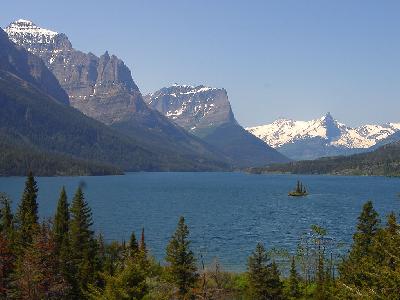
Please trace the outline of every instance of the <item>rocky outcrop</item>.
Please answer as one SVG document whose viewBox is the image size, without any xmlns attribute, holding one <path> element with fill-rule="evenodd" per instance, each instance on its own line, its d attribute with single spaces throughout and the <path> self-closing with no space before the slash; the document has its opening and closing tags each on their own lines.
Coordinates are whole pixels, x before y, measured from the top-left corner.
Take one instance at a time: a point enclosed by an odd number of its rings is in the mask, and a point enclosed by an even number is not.
<svg viewBox="0 0 400 300">
<path fill-rule="evenodd" d="M 157 110 L 174 122 L 202 139 L 206 142 L 225 154 L 231 161 L 233 165 L 240 167 L 257 166 L 278 162 L 287 162 L 287 158 L 269 146 L 259 139 L 249 133 L 236 121 L 229 102 L 227 93 L 225 89 L 213 88 L 200 85 L 195 87 L 187 85 L 175 85 L 163 88 L 156 92 L 145 96 L 146 103 L 152 108 Z"/>
</svg>

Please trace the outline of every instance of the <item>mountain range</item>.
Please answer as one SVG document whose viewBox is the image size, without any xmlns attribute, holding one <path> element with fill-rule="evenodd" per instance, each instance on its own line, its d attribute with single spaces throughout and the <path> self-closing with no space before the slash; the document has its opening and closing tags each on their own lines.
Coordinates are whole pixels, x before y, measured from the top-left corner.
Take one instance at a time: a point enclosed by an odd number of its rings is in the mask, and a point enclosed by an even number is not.
<svg viewBox="0 0 400 300">
<path fill-rule="evenodd" d="M 169 114 L 145 102 L 139 89 L 132 77 L 131 72 L 121 59 L 106 52 L 100 56 L 74 49 L 69 39 L 65 34 L 39 27 L 29 20 L 20 19 L 7 26 L 1 36 L 3 45 L 0 71 L 5 72 L 3 78 L 7 87 L 2 90 L 4 103 L 13 119 L 4 116 L 2 131 L 5 135 L 4 141 L 18 142 L 7 145 L 21 156 L 19 161 L 26 160 L 27 149 L 41 157 L 42 165 L 46 165 L 46 158 L 52 158 L 53 167 L 42 171 L 48 176 L 55 168 L 57 174 L 68 174 L 79 168 L 79 173 L 116 173 L 122 170 L 227 170 L 233 167 L 265 165 L 274 162 L 286 162 L 288 159 L 249 133 L 235 121 L 225 90 L 202 87 L 199 102 L 207 101 L 203 97 L 209 89 L 213 104 L 208 108 L 210 113 L 204 118 L 191 111 L 187 117 L 192 117 L 197 130 L 180 123 Z M 92 145 L 85 143 L 92 131 L 96 132 L 106 130 L 108 138 L 103 138 L 101 133 L 98 137 L 108 145 L 97 144 L 98 140 Z M 31 154 L 29 161 L 20 162 L 18 167 L 9 164 L 1 172 L 5 174 L 13 173 L 12 168 L 20 170 L 27 168 L 34 163 Z M 59 167 L 54 163 L 60 155 L 80 167 L 61 170 L 65 165 Z M 31 120 L 26 117 L 35 112 L 35 121 L 48 120 L 44 123 L 53 128 L 46 128 L 36 123 L 29 127 L 23 122 Z M 61 140 L 60 145 L 55 145 L 54 140 Z M 70 128 L 77 135 L 73 139 Z M 15 124 L 19 119 L 23 119 L 22 124 Z M 209 109 L 218 103 L 218 109 Z M 179 86 L 180 89 L 194 89 L 187 87 Z M 64 106 L 54 106 L 54 101 Z M 107 143 L 111 141 L 115 143 L 114 147 Z M 59 132 L 54 132 L 54 128 L 58 128 Z M 46 134 L 46 138 L 37 136 Z M 114 153 L 117 148 L 120 154 Z"/>
<path fill-rule="evenodd" d="M 279 119 L 269 124 L 246 128 L 250 132 L 284 154 L 291 158 L 296 160 L 313 159 L 325 156 L 331 156 L 349 154 L 368 151 L 378 144 L 382 145 L 387 143 L 387 139 L 400 130 L 400 123 L 389 123 L 381 125 L 377 125 L 369 124 L 354 128 L 347 126 L 333 118 L 331 114 L 327 113 L 326 115 L 320 118 L 309 121 L 297 121 L 289 119 Z"/>
<path fill-rule="evenodd" d="M 400 123 L 389 123 L 381 125 L 365 125 L 353 128 L 339 122 L 329 113 L 320 118 L 309 121 L 298 121 L 287 119 L 280 119 L 266 125 L 244 128 L 237 122 L 225 89 L 201 85 L 195 86 L 174 84 L 143 97 L 132 76 L 131 71 L 120 58 L 107 52 L 100 56 L 76 50 L 65 34 L 39 27 L 29 20 L 19 19 L 0 31 L 0 120 L 0 148 L 3 154 L 0 158 L 0 175 L 21 175 L 34 167 L 38 175 L 117 174 L 123 171 L 202 171 L 225 170 L 287 163 L 291 160 L 306 160 L 329 156 L 346 155 L 362 152 L 378 153 L 379 158 L 393 150 L 385 144 L 400 141 Z M 333 163 L 348 163 L 340 158 Z M 367 161 L 361 156 L 363 164 Z M 392 166 L 392 162 L 383 162 Z"/>
<path fill-rule="evenodd" d="M 158 112 L 149 108 L 144 102 L 139 89 L 131 76 L 131 72 L 124 62 L 114 55 L 109 55 L 107 51 L 99 57 L 91 53 L 85 53 L 73 48 L 71 43 L 66 35 L 61 33 L 39 27 L 29 20 L 19 19 L 6 27 L 5 31 L 13 42 L 41 58 L 57 79 L 61 86 L 68 93 L 70 105 L 86 115 L 103 123 L 133 138 L 141 146 L 163 156 L 165 160 L 174 164 L 179 161 L 188 167 L 192 165 L 194 169 L 207 167 L 213 169 L 212 165 L 228 164 L 226 157 L 205 143 L 174 124 Z"/>
<path fill-rule="evenodd" d="M 289 161 L 287 158 L 265 143 L 258 138 L 250 134 L 236 121 L 225 89 L 208 87 L 203 85 L 196 86 L 175 84 L 172 86 L 163 88 L 155 92 L 145 96 L 145 100 L 149 107 L 158 111 L 175 123 L 217 149 L 227 157 L 233 165 L 239 167 L 263 165 L 272 163 L 285 162 Z"/>
</svg>

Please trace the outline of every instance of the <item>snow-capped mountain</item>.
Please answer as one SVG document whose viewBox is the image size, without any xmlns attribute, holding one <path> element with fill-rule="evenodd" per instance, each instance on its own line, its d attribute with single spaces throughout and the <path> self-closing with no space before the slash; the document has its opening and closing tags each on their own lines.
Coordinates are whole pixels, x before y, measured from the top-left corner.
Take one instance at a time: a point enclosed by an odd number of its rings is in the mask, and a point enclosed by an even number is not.
<svg viewBox="0 0 400 300">
<path fill-rule="evenodd" d="M 161 154 L 173 166 L 175 162 L 179 166 L 185 164 L 190 167 L 195 165 L 201 167 L 227 166 L 227 159 L 213 148 L 191 135 L 158 112 L 147 106 L 138 87 L 134 81 L 130 70 L 121 59 L 114 55 L 110 55 L 107 51 L 99 57 L 91 53 L 85 53 L 74 48 L 66 35 L 55 31 L 42 28 L 30 21 L 21 19 L 11 23 L 5 28 L 8 38 L 31 53 L 41 58 L 49 70 L 54 74 L 61 86 L 68 95 L 70 105 L 79 110 L 86 115 L 130 136 L 142 147 Z M 94 138 L 93 143 L 97 143 Z"/>
<path fill-rule="evenodd" d="M 322 117 L 309 121 L 297 121 L 289 119 L 279 119 L 270 124 L 246 128 L 251 133 L 263 140 L 271 146 L 279 150 L 290 157 L 297 159 L 309 159 L 327 155 L 347 154 L 349 153 L 360 152 L 364 149 L 368 149 L 387 137 L 400 130 L 400 123 L 389 123 L 381 125 L 365 125 L 355 128 L 349 127 L 344 124 L 337 121 L 329 113 Z"/>
<path fill-rule="evenodd" d="M 171 120 L 191 133 L 196 135 L 222 152 L 229 158 L 234 161 L 236 166 L 258 166 L 267 164 L 273 162 L 284 162 L 289 160 L 261 140 L 249 133 L 236 121 L 225 89 L 208 87 L 203 85 L 195 86 L 175 84 L 169 87 L 166 87 L 144 97 L 147 104 L 152 108 L 157 110 Z"/>
<path fill-rule="evenodd" d="M 163 88 L 157 92 L 144 96 L 145 100 L 150 107 L 159 111 L 180 126 L 193 133 L 198 133 L 209 128 L 217 126 L 221 124 L 231 122 L 236 123 L 228 98 L 227 93 L 225 89 L 213 88 L 202 85 L 196 86 L 174 84 L 170 87 Z"/>
<path fill-rule="evenodd" d="M 19 19 L 11 23 L 5 30 L 11 40 L 15 43 L 19 44 L 22 39 L 25 44 L 31 44 L 34 48 L 38 44 L 50 44 L 55 43 L 55 38 L 58 34 L 57 32 L 39 27 L 31 21 L 23 19 Z"/>
</svg>

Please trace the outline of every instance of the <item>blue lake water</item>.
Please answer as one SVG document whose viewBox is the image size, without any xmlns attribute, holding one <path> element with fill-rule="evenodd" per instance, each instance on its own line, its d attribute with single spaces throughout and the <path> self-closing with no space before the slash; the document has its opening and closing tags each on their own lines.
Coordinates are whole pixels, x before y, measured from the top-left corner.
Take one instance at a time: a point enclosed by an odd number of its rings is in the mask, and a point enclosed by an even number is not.
<svg viewBox="0 0 400 300">
<path fill-rule="evenodd" d="M 308 176 L 286 175 L 253 175 L 241 173 L 129 173 L 121 176 L 87 177 L 45 177 L 37 178 L 39 189 L 39 210 L 41 218 L 53 216 L 61 186 L 65 185 L 70 201 L 79 183 L 84 183 L 84 190 L 86 198 L 92 208 L 96 231 L 104 234 L 106 240 L 128 240 L 133 229 L 139 238 L 141 227 L 145 228 L 147 244 L 152 254 L 159 260 L 163 259 L 167 243 L 176 226 L 179 216 L 184 215 L 189 226 L 193 249 L 197 255 L 201 253 L 209 262 L 217 256 L 224 267 L 229 270 L 244 270 L 248 256 L 259 241 L 264 242 L 268 248 L 275 247 L 294 251 L 301 235 L 306 232 L 313 223 L 326 227 L 329 236 L 349 244 L 363 203 L 370 199 L 381 216 L 385 216 L 391 211 L 400 212 L 400 178 L 371 177 Z M 23 189 L 25 178 L 18 177 L 0 178 L 0 191 L 8 193 L 14 202 L 12 206 L 16 207 Z M 308 187 L 310 195 L 304 198 L 291 198 L 286 195 L 295 185 L 298 178 Z"/>
</svg>

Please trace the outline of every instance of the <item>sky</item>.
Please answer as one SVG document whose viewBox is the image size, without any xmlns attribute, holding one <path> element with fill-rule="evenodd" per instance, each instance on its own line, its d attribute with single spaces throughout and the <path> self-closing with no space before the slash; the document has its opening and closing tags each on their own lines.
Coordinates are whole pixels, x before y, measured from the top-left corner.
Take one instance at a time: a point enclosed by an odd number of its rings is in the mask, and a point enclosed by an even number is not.
<svg viewBox="0 0 400 300">
<path fill-rule="evenodd" d="M 75 49 L 100 55 L 107 50 L 122 59 L 131 70 L 133 77 L 143 94 L 151 92 L 174 83 L 197 85 L 202 84 L 226 89 L 236 118 L 244 127 L 265 124 L 282 117 L 304 120 L 316 118 L 330 112 L 338 120 L 350 126 L 373 123 L 400 122 L 400 1 L 380 0 L 307 0 L 245 1 L 219 0 L 151 1 L 117 0 L 113 1 L 71 0 L 67 1 L 49 0 L 20 0 L 1 3 L 0 18 L 2 27 L 19 18 L 29 19 L 39 26 L 67 34 Z"/>
</svg>

